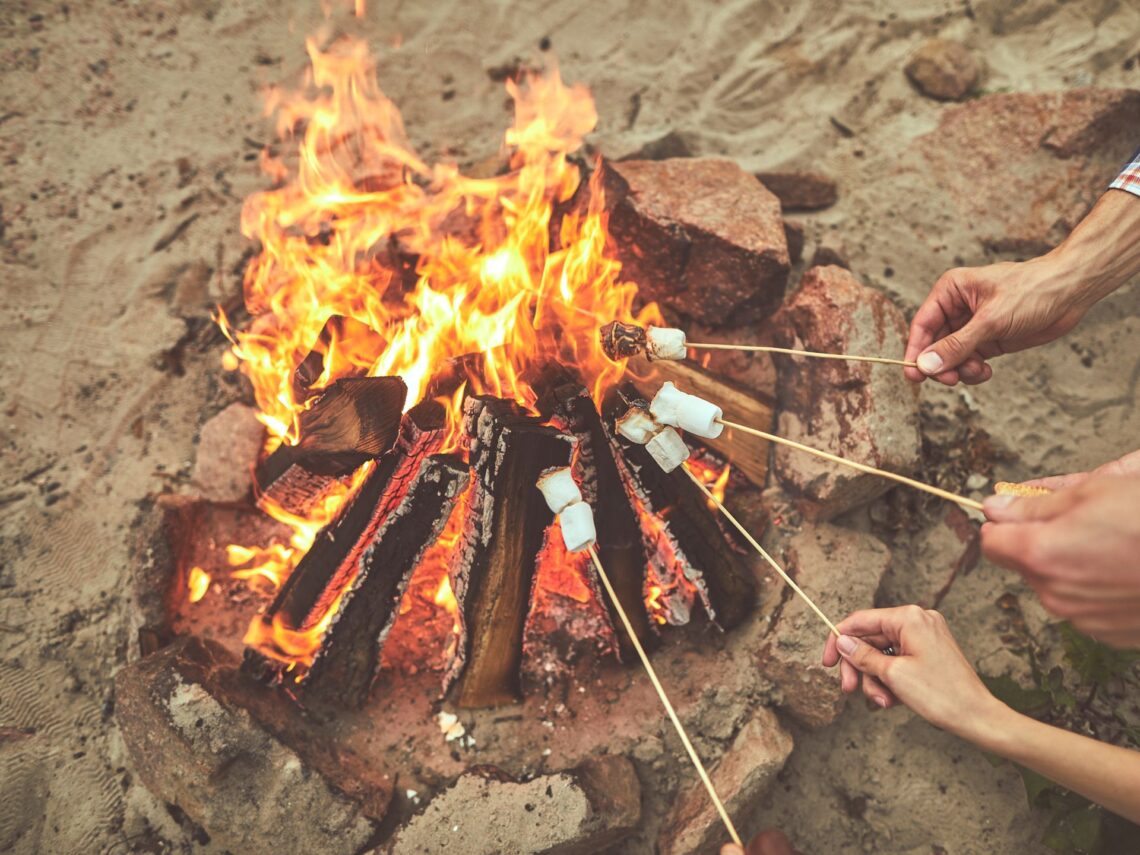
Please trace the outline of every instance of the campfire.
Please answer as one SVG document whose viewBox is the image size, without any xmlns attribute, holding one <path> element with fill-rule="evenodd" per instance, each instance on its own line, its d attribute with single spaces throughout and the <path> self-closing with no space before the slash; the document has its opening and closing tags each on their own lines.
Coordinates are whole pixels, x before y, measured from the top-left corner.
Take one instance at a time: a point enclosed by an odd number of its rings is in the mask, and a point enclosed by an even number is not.
<svg viewBox="0 0 1140 855">
<path fill-rule="evenodd" d="M 362 43 L 344 38 L 325 48 L 309 41 L 310 70 L 300 91 L 271 93 L 282 145 L 262 156 L 275 187 L 247 199 L 242 229 L 259 247 L 245 274 L 245 320 L 218 315 L 232 346 L 225 365 L 249 377 L 268 439 L 254 477 L 257 508 L 292 531 L 287 542 L 229 544 L 229 572 L 273 597 L 249 622 L 245 670 L 305 701 L 364 706 L 384 660 L 385 641 L 400 626 L 444 626 L 449 636 L 440 644 L 445 692 L 459 707 L 495 707 L 521 698 L 520 671 L 533 612 L 563 604 L 600 613 L 607 645 L 623 663 L 633 661 L 632 649 L 584 554 L 567 553 L 534 486 L 544 471 L 569 464 L 597 518 L 597 552 L 642 645 L 652 648 L 661 626 L 687 624 L 698 607 L 720 629 L 732 629 L 748 615 L 756 598 L 755 580 L 704 494 L 683 472 L 662 472 L 649 450 L 623 437 L 614 425 L 644 395 L 656 369 L 631 370 L 624 355 L 606 352 L 600 330 L 611 322 L 663 325 L 662 311 L 625 274 L 608 226 L 606 166 L 572 160 L 597 120 L 589 91 L 564 84 L 556 70 L 520 72 L 506 82 L 516 117 L 505 135 L 502 166 L 493 177 L 466 178 L 452 165 L 428 165 L 411 149 L 397 109 L 377 88 L 375 66 Z M 678 365 L 692 383 L 770 418 L 770 409 L 705 370 Z M 694 460 L 695 472 L 722 497 L 730 466 L 711 457 Z M 210 573 L 194 566 L 187 579 L 190 599 L 202 599 Z"/>
</svg>

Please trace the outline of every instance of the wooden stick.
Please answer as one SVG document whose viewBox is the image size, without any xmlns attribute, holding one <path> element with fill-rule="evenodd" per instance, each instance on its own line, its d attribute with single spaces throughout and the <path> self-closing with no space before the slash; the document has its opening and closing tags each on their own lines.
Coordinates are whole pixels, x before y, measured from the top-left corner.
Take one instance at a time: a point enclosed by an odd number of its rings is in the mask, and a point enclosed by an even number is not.
<svg viewBox="0 0 1140 855">
<path fill-rule="evenodd" d="M 722 419 L 716 420 L 726 427 L 759 437 L 774 443 L 787 446 L 860 471 L 892 480 L 958 504 L 963 507 L 974 509 L 980 511 L 984 509 L 982 503 L 922 482 L 891 472 L 853 461 L 789 439 Z"/>
<path fill-rule="evenodd" d="M 791 588 L 815 613 L 828 627 L 830 631 L 838 637 L 840 633 L 833 623 L 811 599 L 743 526 L 691 471 L 686 463 L 682 467 L 690 478 L 706 496 L 745 538 L 768 564 L 772 567 Z"/>
<path fill-rule="evenodd" d="M 591 546 L 588 551 L 598 574 L 614 607 L 620 618 L 630 639 L 640 658 L 645 670 L 674 726 L 715 807 L 735 844 L 740 847 L 744 845 L 713 784 L 664 690 L 636 633 L 611 584 L 599 558 L 595 547 Z"/>
<path fill-rule="evenodd" d="M 688 342 L 684 345 L 689 348 L 720 350 L 733 350 L 751 352 L 762 352 L 801 356 L 825 359 L 866 362 L 871 363 L 897 365 L 908 367 L 917 367 L 917 362 L 884 357 L 826 353 L 770 346 Z"/>
</svg>

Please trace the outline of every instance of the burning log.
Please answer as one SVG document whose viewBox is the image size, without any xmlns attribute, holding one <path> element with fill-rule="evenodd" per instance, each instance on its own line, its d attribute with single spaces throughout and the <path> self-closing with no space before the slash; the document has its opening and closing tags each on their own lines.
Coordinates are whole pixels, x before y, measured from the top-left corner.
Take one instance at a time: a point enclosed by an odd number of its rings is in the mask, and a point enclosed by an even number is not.
<svg viewBox="0 0 1140 855">
<path fill-rule="evenodd" d="M 536 560 L 553 515 L 535 491 L 535 483 L 546 469 L 568 466 L 573 438 L 522 413 L 515 403 L 483 395 L 464 401 L 465 428 L 470 441 L 470 462 L 476 477 L 469 501 L 468 514 L 453 588 L 460 607 L 461 637 L 448 679 L 456 703 L 462 707 L 490 707 L 515 702 L 521 697 L 519 670 L 523 653 L 522 643 L 536 568 Z"/>
<path fill-rule="evenodd" d="M 400 377 L 376 377 L 372 378 L 344 378 L 337 381 L 299 416 L 300 440 L 298 445 L 282 444 L 257 466 L 255 477 L 260 495 L 295 513 L 306 514 L 316 504 L 335 478 L 350 473 L 367 460 L 378 457 L 391 448 L 398 435 L 407 388 Z"/>
<path fill-rule="evenodd" d="M 379 667 L 381 648 L 396 618 L 399 605 L 410 578 L 427 548 L 437 539 L 468 479 L 468 466 L 454 455 L 433 455 L 424 460 L 411 484 L 404 492 L 388 489 L 379 512 L 383 522 L 357 560 L 357 574 L 344 593 L 304 682 L 306 696 L 333 700 L 358 708 L 364 705 Z"/>
<path fill-rule="evenodd" d="M 273 603 L 261 619 L 268 629 L 278 624 L 288 630 L 302 632 L 314 629 L 358 573 L 366 550 L 372 543 L 390 511 L 399 504 L 424 459 L 437 448 L 443 437 L 446 413 L 441 405 L 431 401 L 419 404 L 405 415 L 399 445 L 379 461 L 356 493 L 342 509 L 338 517 L 323 530 L 282 587 Z M 256 669 L 265 664 L 260 654 L 251 651 L 247 653 L 247 666 Z"/>
<path fill-rule="evenodd" d="M 596 509 L 597 549 L 601 562 L 636 633 L 643 646 L 653 647 L 656 642 L 644 603 L 645 574 L 648 561 L 640 524 L 626 493 L 614 455 L 615 447 L 606 432 L 599 414 L 587 391 L 581 384 L 573 382 L 559 385 L 542 405 L 544 414 L 557 419 L 577 440 L 576 465 L 579 472 L 585 501 Z M 597 590 L 597 581 L 592 572 L 587 580 L 599 602 L 604 603 L 618 644 L 619 659 L 624 662 L 635 661 L 635 650 L 623 631 L 610 601 Z"/>
<path fill-rule="evenodd" d="M 294 398 L 299 401 L 307 400 L 313 393 L 312 387 L 325 371 L 325 361 L 330 352 L 336 352 L 350 359 L 352 353 L 373 354 L 384 352 L 384 338 L 367 324 L 352 317 L 334 315 L 327 320 L 311 350 L 294 370 L 293 377 Z M 365 373 L 368 366 L 361 364 L 358 373 Z"/>
<path fill-rule="evenodd" d="M 662 520 L 686 576 L 696 587 L 711 619 L 723 629 L 729 629 L 739 624 L 751 611 L 757 592 L 755 579 L 734 550 L 702 493 L 681 469 L 667 473 L 655 462 L 646 448 L 614 435 L 613 439 L 620 447 L 628 487 L 647 511 L 656 514 Z M 611 424 L 633 406 L 646 407 L 633 385 L 627 384 L 611 393 L 604 406 L 607 424 Z"/>
</svg>

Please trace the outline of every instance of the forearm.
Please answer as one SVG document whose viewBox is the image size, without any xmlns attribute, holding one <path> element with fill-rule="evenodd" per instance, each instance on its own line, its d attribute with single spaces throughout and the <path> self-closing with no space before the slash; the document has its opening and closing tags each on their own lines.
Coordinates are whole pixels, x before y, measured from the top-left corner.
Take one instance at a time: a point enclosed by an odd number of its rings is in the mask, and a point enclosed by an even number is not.
<svg viewBox="0 0 1140 855">
<path fill-rule="evenodd" d="M 1040 259 L 1053 267 L 1058 277 L 1066 282 L 1071 298 L 1085 310 L 1096 302 L 1114 291 L 1140 272 L 1140 196 L 1121 190 L 1106 191 L 1092 210 L 1060 245 Z"/>
<path fill-rule="evenodd" d="M 982 748 L 1024 766 L 1134 822 L 1140 823 L 1140 752 L 1105 743 L 1043 723 L 1014 711 L 1001 703 L 991 712 L 979 717 L 977 724 L 959 734 Z"/>
</svg>

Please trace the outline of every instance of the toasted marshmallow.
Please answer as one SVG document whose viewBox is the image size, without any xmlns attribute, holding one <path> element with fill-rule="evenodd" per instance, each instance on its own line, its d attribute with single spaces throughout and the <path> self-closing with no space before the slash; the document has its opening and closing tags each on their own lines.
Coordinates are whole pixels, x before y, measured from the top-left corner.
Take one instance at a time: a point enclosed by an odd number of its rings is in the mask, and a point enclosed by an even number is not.
<svg viewBox="0 0 1140 855">
<path fill-rule="evenodd" d="M 548 469 L 538 478 L 537 485 L 551 511 L 558 514 L 568 506 L 582 501 L 582 494 L 572 475 L 570 467 Z"/>
<path fill-rule="evenodd" d="M 633 406 L 625 414 L 616 420 L 615 427 L 619 434 L 635 444 L 644 445 L 663 427 L 655 421 L 643 407 Z"/>
<path fill-rule="evenodd" d="M 596 541 L 596 531 L 592 510 L 587 503 L 579 501 L 564 508 L 558 516 L 564 542 L 567 550 L 572 553 L 582 551 L 593 545 Z"/>
<path fill-rule="evenodd" d="M 671 427 L 664 427 L 654 436 L 650 439 L 646 446 L 647 451 L 665 472 L 671 472 L 683 463 L 690 455 L 689 449 L 679 434 Z"/>
<path fill-rule="evenodd" d="M 686 340 L 686 333 L 680 329 L 649 326 L 646 331 L 646 355 L 649 360 L 682 360 L 687 357 Z"/>
<path fill-rule="evenodd" d="M 665 381 L 650 405 L 650 414 L 660 424 L 673 426 L 705 438 L 718 438 L 723 431 L 723 425 L 718 422 L 724 412 L 720 408 L 701 398 L 678 390 L 671 381 Z"/>
</svg>

